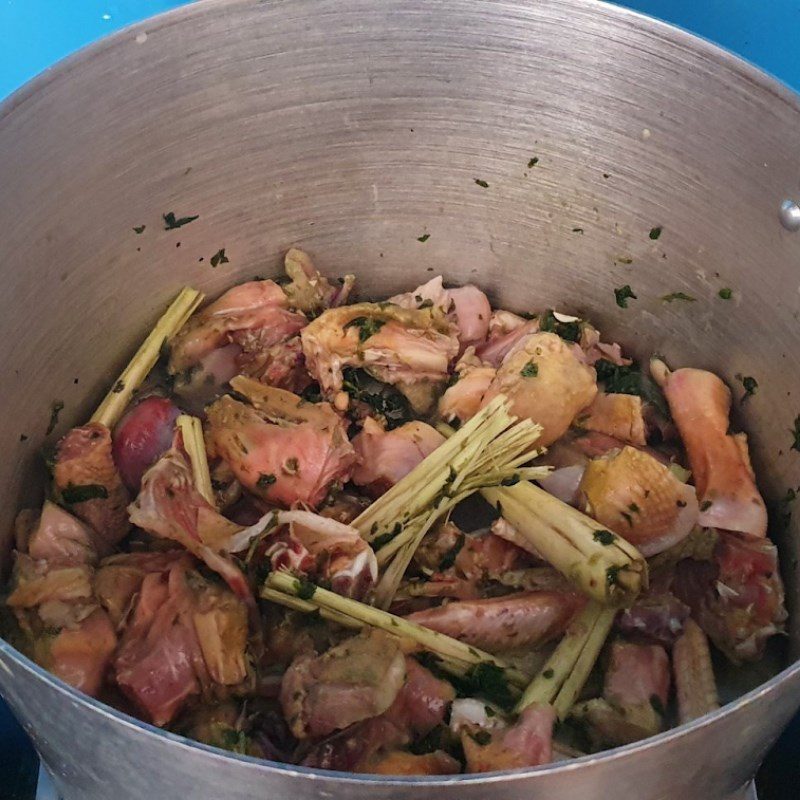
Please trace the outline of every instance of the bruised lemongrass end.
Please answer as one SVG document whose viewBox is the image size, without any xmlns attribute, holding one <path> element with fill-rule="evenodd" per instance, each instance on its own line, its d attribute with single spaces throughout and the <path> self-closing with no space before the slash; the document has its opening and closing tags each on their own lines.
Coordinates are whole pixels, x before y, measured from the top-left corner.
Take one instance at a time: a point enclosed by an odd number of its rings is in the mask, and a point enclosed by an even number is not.
<svg viewBox="0 0 800 800">
<path fill-rule="evenodd" d="M 467 496 L 488 486 L 498 486 L 544 476 L 548 468 L 522 466 L 540 454 L 534 446 L 542 428 L 529 420 L 520 421 L 510 414 L 510 402 L 503 396 L 498 396 L 483 408 L 457 432 L 448 429 L 449 438 L 358 517 L 353 524 L 365 539 L 381 545 L 375 547 L 379 563 L 384 569 L 375 592 L 375 606 L 386 609 L 391 604 L 407 568 L 423 537 L 436 521 Z"/>
<path fill-rule="evenodd" d="M 215 507 L 216 503 L 212 486 L 201 421 L 197 418 L 189 415 L 180 415 L 175 422 L 181 433 L 184 448 L 189 458 L 191 464 L 195 486 L 198 491 L 211 506 Z"/>
<path fill-rule="evenodd" d="M 378 628 L 396 636 L 416 643 L 420 648 L 436 655 L 442 660 L 442 666 L 462 676 L 470 667 L 489 665 L 498 670 L 510 687 L 524 688 L 529 680 L 523 673 L 506 662 L 488 653 L 418 624 L 374 607 L 339 595 L 320 587 L 314 587 L 313 593 L 302 598 L 310 607 L 336 612 L 362 624 Z M 288 572 L 274 572 L 269 575 L 265 583 L 265 589 L 297 598 L 303 591 L 303 584 Z"/>
<path fill-rule="evenodd" d="M 133 396 L 157 362 L 162 348 L 184 325 L 205 297 L 202 293 L 189 287 L 184 287 L 159 320 L 114 384 L 91 418 L 90 422 L 98 422 L 110 428 L 114 426 L 130 403 Z"/>
<path fill-rule="evenodd" d="M 589 602 L 583 611 L 570 625 L 566 633 L 550 657 L 526 689 L 515 710 L 519 713 L 532 703 L 543 703 L 553 705 L 560 720 L 565 719 L 584 685 L 597 659 L 609 633 L 616 611 L 595 602 Z"/>
<path fill-rule="evenodd" d="M 634 546 L 616 534 L 609 535 L 604 526 L 529 482 L 521 482 L 513 486 L 482 489 L 482 494 L 533 548 L 539 554 L 585 594 L 602 603 L 615 606 L 630 605 L 647 584 L 648 578 L 647 562 Z"/>
<path fill-rule="evenodd" d="M 683 633 L 674 644 L 672 653 L 674 677 L 678 704 L 679 723 L 688 722 L 719 708 L 719 700 L 707 636 L 696 622 L 690 618 L 685 621 Z"/>
</svg>

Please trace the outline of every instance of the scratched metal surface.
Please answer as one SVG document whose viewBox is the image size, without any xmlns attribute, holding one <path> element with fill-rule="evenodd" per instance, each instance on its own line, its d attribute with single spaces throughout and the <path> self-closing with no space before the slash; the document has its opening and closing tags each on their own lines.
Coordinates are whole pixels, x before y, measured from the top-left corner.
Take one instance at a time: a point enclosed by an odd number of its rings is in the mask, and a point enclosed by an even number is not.
<svg viewBox="0 0 800 800">
<path fill-rule="evenodd" d="M 387 294 L 441 270 L 453 281 L 479 280 L 498 303 L 519 309 L 553 305 L 587 312 L 606 331 L 626 336 L 642 352 L 660 350 L 672 361 L 757 376 L 763 389 L 737 413 L 754 435 L 754 458 L 769 499 L 800 482 L 789 439 L 800 354 L 797 328 L 800 240 L 777 225 L 777 205 L 798 188 L 799 111 L 795 97 L 728 55 L 634 14 L 586 1 L 390 0 L 379 5 L 363 0 L 295 0 L 276 5 L 237 0 L 195 5 L 101 43 L 14 97 L 0 110 L 0 212 L 4 258 L 0 330 L 16 346 L 0 352 L 5 417 L 0 446 L 13 457 L 0 463 L 0 523 L 6 531 L 14 510 L 25 499 L 54 398 L 66 404 L 53 438 L 87 413 L 166 301 L 186 281 L 213 294 L 240 277 L 276 272 L 280 254 L 290 243 L 307 247 L 327 272 L 356 271 L 365 294 Z M 796 666 L 707 719 L 640 744 L 565 765 L 499 776 L 412 780 L 337 777 L 237 758 L 166 736 L 63 688 L 1 644 L 0 686 L 35 740 L 66 799 L 164 797 L 326 797 L 338 792 L 361 798 L 436 796 L 480 799 L 495 790 L 510 798 L 593 800 L 623 791 L 642 800 L 712 798 L 743 785 L 800 700 L 800 673 Z M 181 231 L 161 231 L 161 213 L 199 214 L 201 219 Z M 640 298 L 625 312 L 614 306 L 613 287 L 632 283 Z M 696 303 L 666 305 L 658 298 L 676 290 L 693 295 Z M 208 268 L 208 257 L 224 245 L 231 262 L 218 270 Z M 784 563 L 797 557 L 797 538 L 783 542 Z M 717 299 L 721 286 L 734 288 L 733 304 Z M 655 224 L 665 231 L 656 242 L 647 235 Z M 790 599 L 796 599 L 796 581 L 789 570 Z"/>
</svg>

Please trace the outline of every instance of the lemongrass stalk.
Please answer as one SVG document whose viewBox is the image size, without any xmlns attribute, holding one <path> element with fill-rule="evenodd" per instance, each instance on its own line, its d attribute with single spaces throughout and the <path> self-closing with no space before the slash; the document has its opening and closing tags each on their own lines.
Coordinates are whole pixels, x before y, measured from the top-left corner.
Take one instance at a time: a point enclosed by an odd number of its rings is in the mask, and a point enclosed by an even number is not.
<svg viewBox="0 0 800 800">
<path fill-rule="evenodd" d="M 619 536 L 606 530 L 597 522 L 529 482 L 521 482 L 513 486 L 483 489 L 482 494 L 540 555 L 587 595 L 603 603 L 615 605 L 630 604 L 647 584 L 647 563 L 635 547 Z"/>
<path fill-rule="evenodd" d="M 355 629 L 360 629 L 364 627 L 363 623 L 345 614 L 321 607 L 307 601 L 286 593 L 265 587 L 260 590 L 260 597 L 264 599 L 304 613 L 318 613 L 322 618 L 348 628 Z"/>
<path fill-rule="evenodd" d="M 130 402 L 133 396 L 157 362 L 163 344 L 168 341 L 181 329 L 203 300 L 204 295 L 195 289 L 184 287 L 159 320 L 92 416 L 90 421 L 100 423 L 110 428 L 114 426 Z"/>
<path fill-rule="evenodd" d="M 518 713 L 533 703 L 544 703 L 553 705 L 559 718 L 564 719 L 581 691 L 597 659 L 610 630 L 615 614 L 614 610 L 590 601 L 582 612 L 570 625 L 565 635 L 549 658 L 524 692 L 515 709 Z"/>
<path fill-rule="evenodd" d="M 316 607 L 337 611 L 372 627 L 376 627 L 396 636 L 414 641 L 423 648 L 447 660 L 456 661 L 464 665 L 492 664 L 501 670 L 509 684 L 522 688 L 529 682 L 522 672 L 497 657 L 419 624 L 374 607 L 321 588 L 317 586 L 310 598 L 304 598 Z M 265 584 L 266 588 L 296 596 L 301 589 L 300 580 L 285 572 L 274 572 L 269 575 Z"/>
<path fill-rule="evenodd" d="M 207 502 L 213 506 L 217 506 L 212 486 L 201 421 L 196 417 L 181 414 L 176 420 L 176 424 L 182 435 L 184 449 L 189 457 L 192 469 L 195 487 Z"/>
</svg>

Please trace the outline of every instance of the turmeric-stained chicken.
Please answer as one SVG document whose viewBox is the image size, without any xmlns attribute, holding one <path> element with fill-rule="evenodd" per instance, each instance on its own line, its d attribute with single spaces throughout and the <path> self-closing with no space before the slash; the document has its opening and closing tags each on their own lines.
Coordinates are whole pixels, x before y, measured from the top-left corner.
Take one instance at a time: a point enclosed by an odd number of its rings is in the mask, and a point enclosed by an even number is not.
<svg viewBox="0 0 800 800">
<path fill-rule="evenodd" d="M 395 296 L 354 301 L 355 277 L 327 278 L 305 252 L 292 247 L 284 256 L 284 277 L 243 282 L 164 329 L 166 314 L 149 341 L 163 342 L 161 363 L 143 370 L 139 354 L 89 423 L 72 428 L 48 451 L 51 480 L 42 505 L 17 514 L 12 569 L 5 593 L 4 636 L 65 683 L 158 726 L 229 752 L 312 768 L 392 776 L 434 776 L 522 769 L 634 742 L 715 711 L 721 701 L 714 671 L 723 657 L 735 665 L 760 659 L 787 620 L 778 556 L 744 434 L 731 421 L 731 391 L 718 375 L 695 368 L 670 369 L 660 358 L 638 362 L 586 320 L 556 310 L 498 309 L 478 285 L 448 285 L 440 275 Z M 519 287 L 497 286 L 508 297 L 517 298 Z"/>
</svg>

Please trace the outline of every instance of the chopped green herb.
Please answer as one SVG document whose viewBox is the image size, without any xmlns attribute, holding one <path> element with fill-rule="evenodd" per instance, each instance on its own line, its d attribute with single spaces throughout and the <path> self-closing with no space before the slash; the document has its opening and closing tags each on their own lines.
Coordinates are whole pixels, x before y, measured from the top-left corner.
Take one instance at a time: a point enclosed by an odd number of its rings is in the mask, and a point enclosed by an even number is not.
<svg viewBox="0 0 800 800">
<path fill-rule="evenodd" d="M 580 321 L 561 322 L 556 318 L 553 310 L 549 309 L 541 316 L 540 323 L 540 330 L 544 332 L 551 332 L 556 334 L 566 341 L 576 342 L 580 339 L 581 331 Z"/>
<path fill-rule="evenodd" d="M 492 718 L 490 717 L 495 717 L 497 713 L 493 707 L 486 705 L 484 705 L 484 711 L 487 717 Z"/>
<path fill-rule="evenodd" d="M 581 227 L 574 227 L 571 232 L 575 233 L 584 234 L 585 230 Z"/>
<path fill-rule="evenodd" d="M 452 548 L 443 556 L 438 566 L 438 571 L 443 572 L 452 567 L 459 553 L 465 544 L 466 538 L 463 534 L 460 534 Z"/>
<path fill-rule="evenodd" d="M 718 295 L 721 299 L 726 300 L 730 300 L 732 297 L 732 289 L 727 287 L 719 289 Z"/>
<path fill-rule="evenodd" d="M 713 502 L 709 500 L 705 500 L 700 504 L 699 509 L 703 513 L 713 506 Z"/>
<path fill-rule="evenodd" d="M 520 375 L 525 378 L 536 377 L 538 376 L 538 365 L 532 360 L 527 362 L 521 370 Z"/>
<path fill-rule="evenodd" d="M 635 503 L 630 503 L 628 506 L 629 511 L 633 513 L 640 513 L 640 509 L 639 506 Z"/>
<path fill-rule="evenodd" d="M 163 219 L 165 224 L 165 230 L 171 230 L 179 228 L 194 221 L 200 217 L 198 215 L 176 218 L 174 212 L 169 212 L 163 215 Z"/>
<path fill-rule="evenodd" d="M 112 393 L 120 393 L 124 390 L 125 386 L 124 382 L 120 378 L 111 389 Z"/>
<path fill-rule="evenodd" d="M 399 531 L 393 531 L 395 530 L 381 534 L 374 538 L 371 544 L 373 550 L 376 551 L 384 546 L 394 539 L 398 535 Z"/>
<path fill-rule="evenodd" d="M 650 403 L 665 417 L 669 417 L 668 407 L 663 394 L 660 389 L 648 376 L 643 373 L 638 365 L 618 365 L 606 359 L 599 359 L 595 364 L 598 380 L 604 384 L 605 391 L 609 393 L 635 395 Z"/>
<path fill-rule="evenodd" d="M 506 487 L 515 485 L 520 482 L 520 475 L 517 473 L 515 473 L 510 476 L 501 480 L 501 485 Z"/>
<path fill-rule="evenodd" d="M 355 328 L 358 330 L 359 340 L 362 344 L 365 342 L 379 331 L 385 323 L 385 321 L 369 317 L 356 317 L 345 325 L 343 329 Z"/>
<path fill-rule="evenodd" d="M 481 728 L 480 730 L 469 732 L 469 736 L 478 744 L 481 746 L 484 746 L 488 744 L 492 741 L 492 736 L 490 732 Z"/>
<path fill-rule="evenodd" d="M 509 706 L 513 700 L 503 669 L 490 662 L 479 662 L 469 672 L 467 678 L 474 692 L 499 705 L 505 707 Z"/>
<path fill-rule="evenodd" d="M 548 668 L 542 672 L 542 677 L 546 679 L 552 679 L 554 676 L 554 671 L 552 668 Z"/>
<path fill-rule="evenodd" d="M 612 587 L 618 584 L 618 577 L 621 567 L 616 565 L 612 565 L 606 569 L 606 583 L 608 587 Z"/>
<path fill-rule="evenodd" d="M 413 415 L 408 401 L 396 388 L 377 382 L 362 370 L 348 368 L 343 371 L 343 387 L 354 402 L 361 402 L 371 407 L 376 414 L 384 419 L 388 429 L 393 429 L 413 419 Z"/>
<path fill-rule="evenodd" d="M 620 512 L 621 515 L 626 521 L 630 527 L 633 527 L 633 518 L 631 514 L 627 512 Z"/>
<path fill-rule="evenodd" d="M 230 263 L 225 253 L 225 248 L 220 248 L 215 254 L 211 256 L 210 261 L 212 268 L 216 268 L 220 264 Z"/>
<path fill-rule="evenodd" d="M 49 422 L 46 431 L 46 435 L 49 435 L 55 428 L 58 422 L 59 415 L 64 407 L 64 402 L 56 399 L 51 406 L 51 412 Z"/>
<path fill-rule="evenodd" d="M 630 265 L 633 263 L 633 259 L 630 257 L 617 257 L 616 260 L 618 262 L 625 265 Z"/>
<path fill-rule="evenodd" d="M 107 499 L 109 495 L 106 487 L 99 484 L 95 484 L 75 485 L 71 483 L 61 492 L 61 498 L 64 503 L 68 505 L 72 505 L 94 499 Z"/>
<path fill-rule="evenodd" d="M 527 166 L 530 169 L 537 165 L 538 164 L 540 159 L 537 157 L 533 157 L 529 159 Z"/>
<path fill-rule="evenodd" d="M 655 694 L 650 696 L 649 701 L 651 706 L 656 713 L 662 716 L 664 715 L 665 711 L 664 705 L 659 696 Z"/>
<path fill-rule="evenodd" d="M 284 462 L 283 469 L 287 474 L 292 475 L 298 475 L 300 471 L 299 460 L 295 457 L 290 457 Z"/>
<path fill-rule="evenodd" d="M 651 229 L 649 233 L 649 238 L 652 240 L 657 240 L 660 238 L 662 231 L 662 227 L 658 226 Z"/>
<path fill-rule="evenodd" d="M 800 414 L 795 419 L 793 428 L 790 432 L 792 433 L 794 440 L 790 448 L 795 450 L 800 451 Z"/>
<path fill-rule="evenodd" d="M 418 309 L 422 310 L 428 308 L 433 308 L 433 300 L 429 298 L 425 300 L 418 304 Z"/>
<path fill-rule="evenodd" d="M 593 534 L 593 539 L 601 544 L 605 546 L 611 545 L 615 541 L 616 537 L 611 531 L 605 530 L 596 530 Z"/>
<path fill-rule="evenodd" d="M 621 308 L 628 308 L 628 299 L 638 299 L 630 285 L 627 284 L 614 290 L 615 300 L 617 305 Z"/>
<path fill-rule="evenodd" d="M 136 234 L 140 234 L 144 232 L 146 226 L 144 224 L 139 226 L 134 226 L 133 229 Z"/>
<path fill-rule="evenodd" d="M 662 296 L 661 300 L 666 303 L 671 303 L 675 301 L 695 302 L 697 299 L 683 292 L 679 291 L 680 292 L 675 292 Z"/>
<path fill-rule="evenodd" d="M 19 437 L 19 441 L 22 442 L 26 441 L 28 438 L 28 436 L 26 434 L 22 433 Z"/>
<path fill-rule="evenodd" d="M 484 180 L 475 178 L 474 181 L 477 185 L 483 188 L 488 188 L 490 184 Z"/>
<path fill-rule="evenodd" d="M 315 594 L 317 587 L 314 583 L 303 577 L 295 579 L 295 589 L 298 598 L 305 600 L 310 600 Z"/>
<path fill-rule="evenodd" d="M 744 376 L 740 374 L 736 374 L 735 378 L 741 382 L 745 391 L 744 395 L 742 397 L 742 401 L 743 401 L 752 396 L 758 391 L 758 382 L 751 376 Z"/>
<path fill-rule="evenodd" d="M 430 237 L 430 233 L 426 233 L 421 236 L 417 237 L 417 241 L 423 243 L 425 243 Z"/>
<path fill-rule="evenodd" d="M 260 473 L 258 478 L 256 482 L 257 487 L 261 489 L 265 489 L 272 485 L 276 483 L 276 476 L 273 474 Z"/>
</svg>

